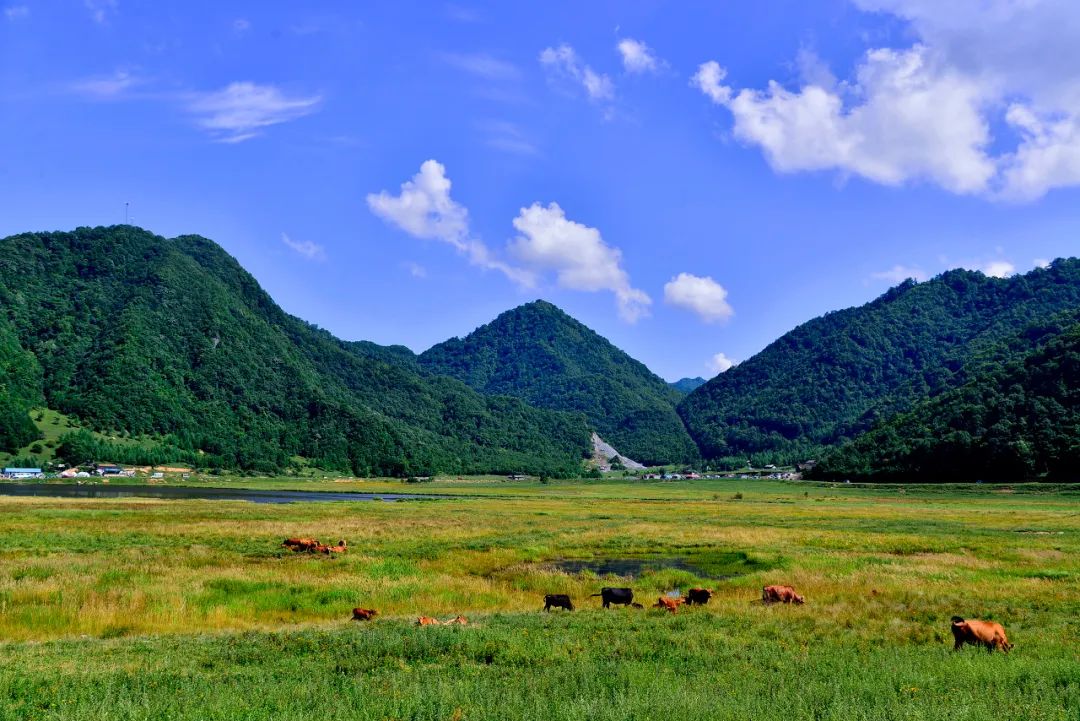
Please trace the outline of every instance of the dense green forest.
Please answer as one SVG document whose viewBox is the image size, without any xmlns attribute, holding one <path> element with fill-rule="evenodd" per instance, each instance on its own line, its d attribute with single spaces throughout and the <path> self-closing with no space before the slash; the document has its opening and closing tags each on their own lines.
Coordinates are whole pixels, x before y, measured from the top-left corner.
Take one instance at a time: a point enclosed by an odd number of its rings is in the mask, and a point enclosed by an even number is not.
<svg viewBox="0 0 1080 721">
<path fill-rule="evenodd" d="M 1074 313 L 1048 325 L 1038 324 L 984 358 L 973 359 L 967 382 L 882 423 L 850 443 L 828 453 L 815 468 L 814 477 L 833 479 L 954 481 L 961 480 L 1080 479 L 1080 326 Z"/>
<path fill-rule="evenodd" d="M 691 378 L 687 377 L 668 384 L 668 385 L 683 395 L 688 394 L 706 383 L 706 379 L 699 377 Z"/>
<path fill-rule="evenodd" d="M 144 459 L 175 460 L 267 471 L 289 467 L 296 455 L 319 467 L 362 475 L 529 471 L 555 474 L 576 472 L 589 449 L 589 429 L 583 416 L 535 409 L 515 398 L 482 396 L 453 378 L 420 376 L 407 349 L 344 342 L 283 312 L 238 263 L 213 242 L 193 235 L 167 240 L 133 227 L 81 228 L 72 233 L 28 233 L 0 240 L 0 447 L 12 452 L 36 432 L 25 411 L 40 403 L 75 417 L 88 429 L 154 440 L 135 448 L 111 445 L 84 432 L 67 437 L 57 453 L 67 461 Z"/>
<path fill-rule="evenodd" d="M 549 302 L 536 301 L 506 312 L 462 339 L 455 338 L 437 345 L 420 355 L 420 364 L 429 372 L 457 378 L 485 394 L 514 395 L 537 407 L 584 413 L 600 435 L 623 454 L 642 463 L 652 464 L 689 461 L 697 457 L 697 450 L 676 413 L 675 404 L 682 395 L 640 363 Z"/>
<path fill-rule="evenodd" d="M 1049 267 L 1005 279 L 990 278 L 976 272 L 955 269 L 924 283 L 904 282 L 867 305 L 826 314 L 787 333 L 758 354 L 717 377 L 688 396 L 678 408 L 704 457 L 742 462 L 749 456 L 757 462 L 791 462 L 817 456 L 827 447 L 848 441 L 882 421 L 969 380 L 970 360 L 1056 313 L 1080 307 L 1080 260 L 1058 260 Z"/>
</svg>

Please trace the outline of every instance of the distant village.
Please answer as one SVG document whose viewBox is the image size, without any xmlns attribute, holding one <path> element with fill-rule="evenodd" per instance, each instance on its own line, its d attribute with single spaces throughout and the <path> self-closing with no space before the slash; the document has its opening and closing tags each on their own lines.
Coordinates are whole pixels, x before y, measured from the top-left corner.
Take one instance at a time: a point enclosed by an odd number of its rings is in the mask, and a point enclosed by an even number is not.
<svg viewBox="0 0 1080 721">
<path fill-rule="evenodd" d="M 108 482 L 107 478 L 131 478 L 141 474 L 152 479 L 163 479 L 166 472 L 182 474 L 183 479 L 188 479 L 193 469 L 187 468 L 172 468 L 156 469 L 152 467 L 135 467 L 127 468 L 114 464 L 96 464 L 89 466 L 68 468 L 60 471 L 47 471 L 38 467 L 4 467 L 0 473 L 0 480 L 40 480 L 60 478 L 65 479 L 98 479 L 102 482 Z"/>
</svg>

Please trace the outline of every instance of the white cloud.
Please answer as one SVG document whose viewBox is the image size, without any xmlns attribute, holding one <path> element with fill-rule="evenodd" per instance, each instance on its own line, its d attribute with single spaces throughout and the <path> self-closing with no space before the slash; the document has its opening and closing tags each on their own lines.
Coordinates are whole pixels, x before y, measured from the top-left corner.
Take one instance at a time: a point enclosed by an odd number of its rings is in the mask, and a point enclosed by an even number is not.
<svg viewBox="0 0 1080 721">
<path fill-rule="evenodd" d="M 723 84 L 726 73 L 715 61 L 702 65 L 693 83 L 734 116 L 734 136 L 761 149 L 778 172 L 833 170 L 888 185 L 927 181 L 954 193 L 975 194 L 998 200 L 1031 201 L 1054 189 L 1080 185 L 1080 43 L 1080 3 L 1063 0 L 853 0 L 862 10 L 889 13 L 907 22 L 917 41 L 908 48 L 869 48 L 851 78 L 838 84 L 821 62 L 800 53 L 801 88 L 791 90 L 771 81 L 765 90 L 737 90 Z M 1000 125 L 1010 131 L 992 140 L 989 128 Z"/>
<path fill-rule="evenodd" d="M 725 372 L 738 363 L 727 357 L 725 353 L 719 352 L 714 355 L 706 365 L 713 374 L 720 374 Z"/>
<path fill-rule="evenodd" d="M 669 304 L 687 309 L 695 313 L 705 322 L 726 321 L 735 314 L 727 299 L 727 290 L 710 276 L 702 277 L 683 272 L 671 279 L 664 287 L 664 300 Z"/>
<path fill-rule="evenodd" d="M 322 261 L 326 260 L 326 253 L 324 247 L 311 241 L 296 241 L 290 238 L 286 233 L 282 233 L 282 242 L 291 249 L 308 260 L 318 261 Z"/>
<path fill-rule="evenodd" d="M 511 63 L 494 57 L 485 53 L 462 54 L 446 53 L 441 56 L 446 63 L 461 70 L 485 79 L 494 80 L 515 80 L 521 76 L 521 71 L 517 66 Z"/>
<path fill-rule="evenodd" d="M 468 258 L 471 263 L 483 268 L 498 270 L 514 281 L 524 285 L 531 285 L 533 280 L 530 275 L 497 259 L 483 242 L 470 236 L 468 210 L 450 197 L 451 181 L 446 175 L 444 166 L 435 160 L 431 159 L 424 162 L 415 176 L 402 184 L 399 195 L 392 195 L 385 191 L 369 194 L 366 199 L 370 210 L 385 221 L 403 230 L 413 237 L 438 240 L 449 244 Z"/>
<path fill-rule="evenodd" d="M 280 89 L 270 85 L 260 85 L 250 82 L 235 82 L 218 91 L 197 94 L 190 97 L 187 109 L 199 117 L 198 124 L 213 134 L 221 142 L 236 143 L 256 137 L 263 128 L 297 119 L 315 112 L 321 100 L 321 96 L 295 97 L 286 96 Z"/>
<path fill-rule="evenodd" d="M 146 81 L 126 70 L 117 70 L 111 75 L 84 79 L 71 85 L 71 89 L 77 93 L 97 99 L 102 100 L 116 99 L 122 96 L 129 90 Z"/>
<path fill-rule="evenodd" d="M 621 56 L 624 68 L 628 73 L 637 74 L 649 72 L 656 72 L 660 67 L 660 62 L 652 50 L 643 42 L 629 38 L 624 38 L 617 43 L 617 49 Z"/>
<path fill-rule="evenodd" d="M 1037 258 L 1033 260 L 1033 267 L 1041 269 L 1048 269 L 1051 265 L 1051 261 L 1047 259 L 1043 258 Z"/>
<path fill-rule="evenodd" d="M 621 265 L 622 255 L 620 250 L 605 243 L 598 229 L 567 219 L 559 204 L 551 203 L 545 207 L 537 202 L 526 208 L 522 208 L 512 223 L 520 234 L 510 245 L 511 254 L 533 272 L 554 271 L 560 286 L 581 291 L 611 291 L 615 296 L 620 316 L 628 322 L 633 322 L 648 314 L 648 307 L 652 301 L 646 293 L 632 286 L 628 275 Z"/>
<path fill-rule="evenodd" d="M 544 49 L 539 56 L 540 63 L 551 73 L 556 76 L 568 79 L 582 87 L 590 99 L 596 101 L 611 101 L 614 97 L 614 84 L 607 75 L 597 73 L 588 65 L 583 62 L 572 47 L 566 44 L 562 44 L 556 48 L 550 47 Z"/>
<path fill-rule="evenodd" d="M 923 269 L 916 267 L 911 267 L 898 264 L 887 270 L 872 273 L 870 277 L 874 280 L 880 280 L 887 281 L 892 284 L 898 284 L 910 278 L 920 283 L 928 278 L 927 274 Z"/>
<path fill-rule="evenodd" d="M 106 24 L 112 15 L 116 13 L 118 9 L 118 4 L 117 0 L 84 0 L 84 6 L 89 12 L 92 20 L 96 23 L 100 25 Z"/>
<path fill-rule="evenodd" d="M 708 61 L 701 64 L 697 72 L 691 79 L 691 85 L 695 86 L 715 103 L 725 105 L 731 100 L 731 88 L 721 84 L 726 77 L 728 72 L 715 61 Z"/>
<path fill-rule="evenodd" d="M 413 278 L 420 279 L 426 279 L 428 276 L 428 272 L 425 267 L 415 262 L 409 261 L 402 264 Z"/>
<path fill-rule="evenodd" d="M 25 18 L 30 15 L 30 8 L 26 5 L 10 5 L 3 8 L 3 13 L 6 19 L 12 21 Z"/>
<path fill-rule="evenodd" d="M 979 271 L 989 277 L 998 278 L 1004 278 L 1015 274 L 1016 268 L 1011 262 L 1004 260 L 992 260 L 978 265 L 970 269 Z"/>
</svg>

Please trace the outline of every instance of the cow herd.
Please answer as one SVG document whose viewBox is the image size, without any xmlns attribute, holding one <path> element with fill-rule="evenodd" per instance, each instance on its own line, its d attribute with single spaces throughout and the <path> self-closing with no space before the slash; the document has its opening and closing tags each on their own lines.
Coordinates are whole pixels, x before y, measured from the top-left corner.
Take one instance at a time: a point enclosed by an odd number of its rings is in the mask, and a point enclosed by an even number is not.
<svg viewBox="0 0 1080 721">
<path fill-rule="evenodd" d="M 955 616 L 951 619 L 951 630 L 955 641 L 954 650 L 960 650 L 965 644 L 984 647 L 990 652 L 999 649 L 1006 653 L 1014 647 L 1009 643 L 1004 629 L 999 623 Z M 680 605 L 706 605 L 714 593 L 712 589 L 690 588 L 684 596 L 660 596 L 652 607 L 676 614 Z M 286 538 L 281 545 L 297 553 L 322 553 L 328 555 L 344 553 L 348 547 L 344 539 L 332 546 L 325 545 L 313 538 Z M 625 587 L 603 587 L 599 592 L 589 597 L 600 597 L 602 607 L 623 606 L 640 609 L 645 607 L 634 600 L 633 589 Z M 781 603 L 803 605 L 806 599 L 790 585 L 767 585 L 762 588 L 761 601 L 765 604 Z M 571 612 L 576 608 L 568 594 L 545 594 L 543 611 L 560 608 Z M 420 616 L 415 623 L 419 626 L 467 625 L 467 618 L 460 615 L 445 621 L 434 617 Z M 369 621 L 379 614 L 376 609 L 353 608 L 353 621 Z"/>
</svg>

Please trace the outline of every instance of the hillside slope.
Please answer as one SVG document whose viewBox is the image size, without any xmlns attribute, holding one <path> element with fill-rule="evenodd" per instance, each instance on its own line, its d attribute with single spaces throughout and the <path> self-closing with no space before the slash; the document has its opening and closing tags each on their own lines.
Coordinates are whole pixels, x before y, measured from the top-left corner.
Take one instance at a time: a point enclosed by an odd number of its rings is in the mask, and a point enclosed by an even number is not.
<svg viewBox="0 0 1080 721">
<path fill-rule="evenodd" d="M 707 458 L 754 456 L 756 461 L 794 461 L 817 455 L 825 448 L 853 438 L 877 423 L 968 380 L 964 366 L 969 359 L 1037 322 L 1065 310 L 1080 307 L 1080 260 L 1058 260 L 1048 268 L 1005 279 L 989 278 L 978 272 L 953 270 L 924 283 L 905 282 L 865 306 L 830 313 L 797 327 L 753 357 L 717 377 L 688 396 L 678 407 L 687 427 Z"/>
<path fill-rule="evenodd" d="M 323 467 L 361 474 L 500 471 L 573 472 L 590 450 L 590 434 L 583 418 L 534 409 L 515 399 L 485 397 L 450 378 L 427 378 L 390 359 L 402 356 L 401 349 L 346 343 L 283 312 L 238 263 L 213 242 L 193 235 L 167 240 L 131 226 L 82 228 L 70 233 L 28 233 L 0 240 L 0 365 L 22 390 L 4 393 L 0 410 L 40 401 L 95 428 L 158 438 L 163 447 L 205 456 L 208 462 L 267 471 L 284 467 L 297 455 Z"/>
<path fill-rule="evenodd" d="M 697 457 L 697 450 L 674 409 L 680 394 L 640 363 L 549 302 L 537 301 L 510 310 L 462 339 L 455 338 L 435 346 L 420 355 L 420 365 L 431 373 L 456 377 L 482 393 L 516 396 L 537 407 L 583 413 L 599 434 L 626 455 L 647 464 L 687 461 Z"/>
<path fill-rule="evenodd" d="M 815 477 L 872 480 L 921 480 L 925 481 L 1050 479 L 1057 480 L 1080 480 L 1080 325 L 1072 313 L 1072 323 L 1063 327 L 1034 329 L 1020 337 L 1031 349 L 1007 362 L 979 362 L 971 380 L 881 424 L 851 442 L 827 454 L 815 470 Z M 995 356 L 1015 356 L 1016 341 Z"/>
</svg>

